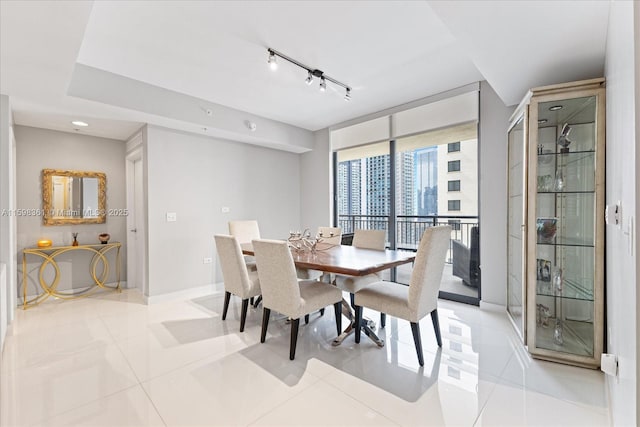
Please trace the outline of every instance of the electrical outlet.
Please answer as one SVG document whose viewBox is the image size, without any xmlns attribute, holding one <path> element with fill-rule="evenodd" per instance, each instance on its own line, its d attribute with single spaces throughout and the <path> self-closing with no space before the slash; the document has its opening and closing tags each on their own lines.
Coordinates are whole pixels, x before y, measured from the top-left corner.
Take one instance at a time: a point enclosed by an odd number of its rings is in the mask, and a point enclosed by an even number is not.
<svg viewBox="0 0 640 427">
<path fill-rule="evenodd" d="M 221 210 L 222 213 L 228 213 L 230 212 L 230 208 L 225 206 L 226 207 L 222 207 Z"/>
<path fill-rule="evenodd" d="M 203 258 L 203 264 L 211 264 L 212 262 L 212 258 L 208 257 L 204 257 L 206 258 Z"/>
<path fill-rule="evenodd" d="M 177 216 L 176 212 L 167 212 L 166 215 L 166 221 L 169 222 L 173 222 L 177 221 Z"/>
</svg>

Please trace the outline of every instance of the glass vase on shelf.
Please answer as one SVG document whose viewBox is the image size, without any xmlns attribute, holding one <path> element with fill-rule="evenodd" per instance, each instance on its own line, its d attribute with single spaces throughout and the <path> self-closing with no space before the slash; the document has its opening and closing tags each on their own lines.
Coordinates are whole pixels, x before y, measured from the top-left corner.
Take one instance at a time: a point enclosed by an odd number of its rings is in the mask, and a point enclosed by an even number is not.
<svg viewBox="0 0 640 427">
<path fill-rule="evenodd" d="M 563 323 L 561 319 L 556 318 L 554 329 L 554 333 L 553 338 L 554 342 L 558 345 L 563 345 L 564 343 L 564 327 Z"/>
<path fill-rule="evenodd" d="M 563 287 L 563 273 L 562 268 L 558 267 L 555 267 L 553 274 L 553 287 L 556 294 L 559 295 L 562 293 Z"/>
</svg>

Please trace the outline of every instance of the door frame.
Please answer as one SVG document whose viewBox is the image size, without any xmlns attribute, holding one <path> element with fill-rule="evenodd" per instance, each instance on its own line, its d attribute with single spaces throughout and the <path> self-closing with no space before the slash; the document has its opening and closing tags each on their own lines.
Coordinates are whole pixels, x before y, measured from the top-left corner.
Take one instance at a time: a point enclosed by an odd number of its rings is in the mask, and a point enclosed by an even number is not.
<svg viewBox="0 0 640 427">
<path fill-rule="evenodd" d="M 134 287 L 141 290 L 143 296 L 148 296 L 148 289 L 146 269 L 146 258 L 147 254 L 146 241 L 146 225 L 145 221 L 139 221 L 142 223 L 136 223 L 135 194 L 135 163 L 139 161 L 144 162 L 143 150 L 143 146 L 138 146 L 126 155 L 126 166 L 125 164 L 126 183 L 127 227 L 127 287 Z M 142 283 L 137 283 L 136 277 L 140 268 L 142 272 L 140 276 Z M 143 192 L 142 199 L 146 198 L 144 182 L 142 181 L 141 186 Z M 142 265 L 136 262 L 138 256 L 143 260 Z M 144 202 L 142 206 L 143 211 L 141 216 L 145 219 Z M 142 162 L 143 172 L 144 178 L 144 164 Z M 136 233 L 135 237 L 132 233 Z"/>
</svg>

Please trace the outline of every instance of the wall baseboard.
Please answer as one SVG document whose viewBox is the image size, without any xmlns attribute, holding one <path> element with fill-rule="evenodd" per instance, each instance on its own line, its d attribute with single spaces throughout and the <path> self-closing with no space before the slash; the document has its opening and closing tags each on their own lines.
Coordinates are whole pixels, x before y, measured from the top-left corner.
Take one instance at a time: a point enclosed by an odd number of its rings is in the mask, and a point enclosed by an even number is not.
<svg viewBox="0 0 640 427">
<path fill-rule="evenodd" d="M 480 306 L 479 306 L 481 310 L 491 311 L 498 312 L 506 312 L 506 306 L 499 304 L 492 303 L 481 301 L 480 302 Z"/>
<path fill-rule="evenodd" d="M 145 303 L 148 305 L 172 301 L 177 301 L 191 299 L 210 295 L 214 295 L 224 293 L 220 290 L 224 288 L 221 283 L 214 283 L 184 290 L 152 296 L 144 296 Z"/>
</svg>

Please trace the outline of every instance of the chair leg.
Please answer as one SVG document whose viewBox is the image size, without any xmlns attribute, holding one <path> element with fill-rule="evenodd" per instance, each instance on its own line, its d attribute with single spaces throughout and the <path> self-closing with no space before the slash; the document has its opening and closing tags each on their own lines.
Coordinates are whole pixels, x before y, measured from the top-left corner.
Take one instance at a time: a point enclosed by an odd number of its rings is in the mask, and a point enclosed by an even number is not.
<svg viewBox="0 0 640 427">
<path fill-rule="evenodd" d="M 270 309 L 264 307 L 263 310 L 262 330 L 261 334 L 261 338 L 260 342 L 264 344 L 266 336 L 270 315 Z"/>
<path fill-rule="evenodd" d="M 240 332 L 243 332 L 244 330 L 247 313 L 247 312 L 249 301 L 248 299 L 243 299 L 242 302 L 241 319 L 240 328 Z"/>
<path fill-rule="evenodd" d="M 249 301 L 249 302 L 252 306 L 254 303 L 254 297 L 251 297 Z"/>
<path fill-rule="evenodd" d="M 291 322 L 291 330 L 290 353 L 290 360 L 294 360 L 295 356 L 296 349 L 299 324 L 300 319 L 299 318 L 297 319 L 293 319 Z"/>
<path fill-rule="evenodd" d="M 352 293 L 350 293 L 350 299 L 351 307 L 355 307 L 354 296 L 354 294 Z"/>
<path fill-rule="evenodd" d="M 355 324 L 355 341 L 356 343 L 360 343 L 361 333 L 362 311 L 362 307 L 356 305 L 355 308 L 355 313 L 356 317 Z"/>
<path fill-rule="evenodd" d="M 342 332 L 342 302 L 340 301 L 336 303 L 335 302 L 334 307 L 335 315 L 336 319 L 337 335 L 339 336 Z"/>
<path fill-rule="evenodd" d="M 440 332 L 439 321 L 437 313 L 437 309 L 435 309 L 431 312 L 431 316 L 434 329 L 437 341 L 438 347 L 442 347 L 441 333 Z"/>
<path fill-rule="evenodd" d="M 383 328 L 386 326 L 386 314 L 384 313 L 380 313 L 380 327 Z"/>
<path fill-rule="evenodd" d="M 412 331 L 415 345 L 420 366 L 424 366 L 424 362 L 422 348 L 420 332 L 419 323 L 415 322 L 410 322 L 411 324 Z"/>
<path fill-rule="evenodd" d="M 223 309 L 222 319 L 223 321 L 226 320 L 226 317 L 228 309 L 231 293 L 229 292 L 225 292 L 225 297 Z"/>
<path fill-rule="evenodd" d="M 305 324 L 308 324 L 309 322 L 309 314 L 306 314 L 304 318 L 305 322 Z"/>
<path fill-rule="evenodd" d="M 325 308 L 322 308 L 318 311 L 320 311 L 320 315 L 323 316 L 324 316 Z"/>
</svg>

